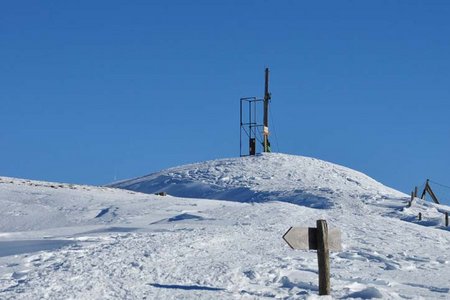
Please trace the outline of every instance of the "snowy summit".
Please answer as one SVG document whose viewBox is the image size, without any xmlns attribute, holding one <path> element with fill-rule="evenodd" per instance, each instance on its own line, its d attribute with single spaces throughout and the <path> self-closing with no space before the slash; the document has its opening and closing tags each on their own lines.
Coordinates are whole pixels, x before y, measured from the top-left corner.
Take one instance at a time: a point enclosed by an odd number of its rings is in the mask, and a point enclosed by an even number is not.
<svg viewBox="0 0 450 300">
<path fill-rule="evenodd" d="M 240 202 L 251 202 L 282 201 L 315 208 L 328 208 L 334 205 L 343 205 L 342 201 L 353 201 L 352 205 L 358 205 L 362 202 L 384 198 L 395 198 L 404 197 L 405 195 L 383 185 L 361 173 L 342 166 L 312 158 L 274 153 L 264 153 L 258 156 L 216 160 L 173 168 L 135 179 L 127 180 L 113 184 L 110 186 L 146 193 L 151 193 L 162 191 L 174 196 L 183 197 L 228 200 Z"/>
<path fill-rule="evenodd" d="M 317 258 L 315 251 L 294 251 L 283 241 L 282 236 L 290 226 L 315 226 L 316 219 L 326 219 L 330 227 L 342 230 L 343 251 L 331 252 L 331 275 L 332 299 L 448 299 L 450 295 L 448 279 L 450 275 L 450 233 L 444 222 L 444 213 L 450 210 L 447 206 L 431 204 L 416 198 L 409 207 L 409 197 L 351 169 L 312 158 L 273 153 L 250 157 L 216 160 L 173 168 L 138 178 L 114 183 L 107 187 L 85 186 L 0 177 L 0 299 L 266 299 L 313 299 L 318 297 Z M 167 196 L 154 195 L 166 191 Z M 420 211 L 422 220 L 416 218 Z"/>
</svg>

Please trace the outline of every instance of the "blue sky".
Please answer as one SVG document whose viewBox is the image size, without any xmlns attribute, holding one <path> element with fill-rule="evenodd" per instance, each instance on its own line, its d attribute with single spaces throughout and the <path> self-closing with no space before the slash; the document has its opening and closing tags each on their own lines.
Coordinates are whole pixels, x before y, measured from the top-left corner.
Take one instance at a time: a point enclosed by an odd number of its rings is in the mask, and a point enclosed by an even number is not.
<svg viewBox="0 0 450 300">
<path fill-rule="evenodd" d="M 271 68 L 271 92 L 272 144 L 275 151 L 317 157 L 359 170 L 392 187 L 408 192 L 427 178 L 450 186 L 450 128 L 449 123 L 450 103 L 450 3 L 442 1 L 193 1 L 8 1 L 0 4 L 0 125 L 0 175 L 7 176 L 90 184 L 104 184 L 114 180 L 137 176 L 180 164 L 239 155 L 239 98 L 245 96 L 263 96 L 264 67 Z"/>
</svg>

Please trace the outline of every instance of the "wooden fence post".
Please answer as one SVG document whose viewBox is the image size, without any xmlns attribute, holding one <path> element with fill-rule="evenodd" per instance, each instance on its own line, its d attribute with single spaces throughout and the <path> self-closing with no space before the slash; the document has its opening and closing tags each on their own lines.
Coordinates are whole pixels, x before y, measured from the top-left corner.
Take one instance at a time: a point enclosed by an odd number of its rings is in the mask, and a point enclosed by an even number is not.
<svg viewBox="0 0 450 300">
<path fill-rule="evenodd" d="M 319 282 L 319 295 L 330 295 L 331 288 L 330 285 L 330 265 L 329 258 L 328 235 L 328 229 L 327 224 L 325 220 L 317 220 L 317 250 L 318 260 Z"/>
<path fill-rule="evenodd" d="M 448 212 L 445 212 L 445 226 L 448 227 L 449 223 L 449 221 Z"/>
<path fill-rule="evenodd" d="M 411 198 L 409 202 L 408 203 L 407 207 L 411 207 L 412 205 L 412 204 L 414 197 L 414 192 L 411 192 Z"/>
<path fill-rule="evenodd" d="M 418 192 L 418 188 L 419 187 L 415 186 L 414 195 L 414 197 L 417 197 Z"/>
<path fill-rule="evenodd" d="M 420 211 L 418 215 L 418 220 L 421 221 L 422 219 L 422 214 Z"/>
</svg>

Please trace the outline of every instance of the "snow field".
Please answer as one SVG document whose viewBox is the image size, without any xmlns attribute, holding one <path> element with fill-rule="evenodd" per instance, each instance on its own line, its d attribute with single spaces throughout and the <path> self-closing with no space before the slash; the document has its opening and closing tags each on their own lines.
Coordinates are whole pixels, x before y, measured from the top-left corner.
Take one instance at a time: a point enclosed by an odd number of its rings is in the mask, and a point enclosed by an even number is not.
<svg viewBox="0 0 450 300">
<path fill-rule="evenodd" d="M 315 226 L 316 219 L 326 219 L 330 227 L 341 228 L 344 251 L 331 253 L 332 298 L 343 299 L 446 299 L 450 297 L 448 244 L 450 235 L 438 217 L 448 208 L 416 200 L 411 208 L 405 208 L 408 197 L 383 185 L 356 171 L 314 159 L 276 154 L 253 158 L 220 160 L 175 168 L 135 180 L 133 188 L 140 187 L 151 193 L 165 189 L 171 195 L 184 192 L 196 198 L 163 197 L 116 189 L 29 181 L 0 177 L 0 201 L 5 208 L 0 213 L 0 299 L 265 299 L 317 299 L 317 259 L 315 251 L 294 251 L 282 240 L 282 236 L 290 226 Z M 416 218 L 418 211 L 424 212 L 424 220 L 419 222 Z M 226 196 L 234 201 L 215 200 Z M 264 167 L 270 170 L 269 174 L 263 172 Z"/>
</svg>

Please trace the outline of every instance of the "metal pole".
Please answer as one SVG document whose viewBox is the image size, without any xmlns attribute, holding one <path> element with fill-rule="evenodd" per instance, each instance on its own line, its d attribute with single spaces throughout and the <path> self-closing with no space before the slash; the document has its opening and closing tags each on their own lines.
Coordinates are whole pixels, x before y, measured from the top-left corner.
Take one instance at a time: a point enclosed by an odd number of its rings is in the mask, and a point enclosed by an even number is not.
<svg viewBox="0 0 450 300">
<path fill-rule="evenodd" d="M 268 109 L 270 97 L 269 90 L 269 70 L 267 67 L 265 70 L 265 83 L 264 102 L 264 118 L 263 122 L 264 126 L 268 127 Z"/>
<path fill-rule="evenodd" d="M 242 105 L 243 101 L 244 100 L 240 99 L 240 157 L 242 157 Z"/>
<path fill-rule="evenodd" d="M 264 117 L 263 121 L 264 129 L 264 152 L 269 152 L 268 130 L 269 124 L 268 119 L 269 101 L 271 98 L 271 96 L 269 92 L 269 68 L 265 68 L 265 82 L 264 103 Z"/>
<path fill-rule="evenodd" d="M 249 151 L 249 155 L 252 155 L 251 148 L 252 131 L 251 108 L 251 101 L 249 101 L 248 104 L 248 110 L 249 110 L 248 114 L 249 132 L 248 136 L 249 138 L 248 143 Z"/>
</svg>

